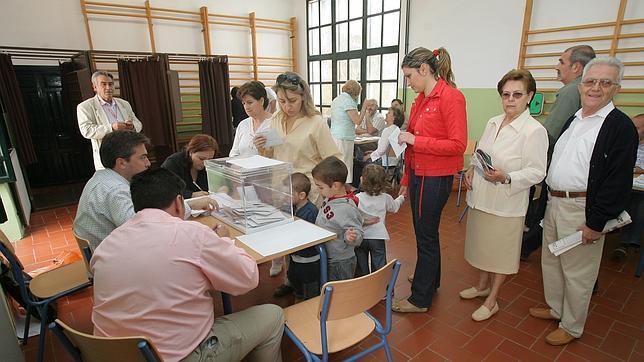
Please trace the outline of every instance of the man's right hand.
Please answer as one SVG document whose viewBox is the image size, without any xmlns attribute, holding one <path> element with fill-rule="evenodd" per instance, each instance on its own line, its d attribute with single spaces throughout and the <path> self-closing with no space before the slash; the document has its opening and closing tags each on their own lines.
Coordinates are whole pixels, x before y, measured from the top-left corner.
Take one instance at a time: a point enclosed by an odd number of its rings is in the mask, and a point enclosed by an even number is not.
<svg viewBox="0 0 644 362">
<path fill-rule="evenodd" d="M 191 209 L 196 210 L 203 210 L 210 211 L 219 209 L 219 206 L 216 201 L 208 197 L 204 197 L 187 201 Z"/>
<path fill-rule="evenodd" d="M 112 129 L 115 131 L 121 130 L 125 130 L 132 129 L 131 127 L 127 127 L 129 126 L 124 122 L 115 122 L 113 123 L 112 124 Z"/>
</svg>

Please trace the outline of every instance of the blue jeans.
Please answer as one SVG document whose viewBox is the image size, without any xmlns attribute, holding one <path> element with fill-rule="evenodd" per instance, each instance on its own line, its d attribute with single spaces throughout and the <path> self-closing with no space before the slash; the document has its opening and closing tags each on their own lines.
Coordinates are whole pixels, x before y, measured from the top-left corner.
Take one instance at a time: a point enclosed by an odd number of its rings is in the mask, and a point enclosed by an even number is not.
<svg viewBox="0 0 644 362">
<path fill-rule="evenodd" d="M 644 230 L 644 192 L 640 191 L 632 191 L 629 205 L 627 211 L 631 217 L 632 223 L 623 227 L 621 233 L 622 242 L 623 246 L 640 246 L 640 239 L 641 235 Z"/>
<path fill-rule="evenodd" d="M 386 265 L 386 253 L 385 240 L 381 239 L 363 239 L 362 244 L 354 249 L 357 258 L 356 277 L 364 276 L 381 268 Z M 369 267 L 369 255 L 371 258 L 371 271 Z"/>
<path fill-rule="evenodd" d="M 431 306 L 433 295 L 440 285 L 440 273 L 441 265 L 439 235 L 439 226 L 442 211 L 448 199 L 452 189 L 453 175 L 447 176 L 415 176 L 412 171 L 409 180 L 409 190 L 413 221 L 417 245 L 417 259 L 412 286 L 412 294 L 407 300 L 417 307 L 426 308 Z"/>
<path fill-rule="evenodd" d="M 354 276 L 356 265 L 356 257 L 355 255 L 347 259 L 336 261 L 328 261 L 328 281 L 345 280 L 352 279 Z"/>
</svg>

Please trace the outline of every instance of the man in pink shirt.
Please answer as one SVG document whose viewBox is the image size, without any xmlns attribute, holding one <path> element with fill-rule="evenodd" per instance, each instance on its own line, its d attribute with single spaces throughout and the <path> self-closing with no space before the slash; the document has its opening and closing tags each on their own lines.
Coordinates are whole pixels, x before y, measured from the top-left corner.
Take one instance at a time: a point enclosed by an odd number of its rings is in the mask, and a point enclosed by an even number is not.
<svg viewBox="0 0 644 362">
<path fill-rule="evenodd" d="M 215 319 L 212 291 L 220 291 L 236 295 L 248 292 L 258 285 L 258 271 L 256 263 L 243 249 L 236 247 L 231 239 L 222 236 L 228 232 L 222 227 L 217 229 L 218 234 L 200 223 L 183 220 L 184 208 L 182 193 L 183 181 L 169 171 L 161 168 L 143 172 L 133 178 L 130 186 L 135 216 L 110 234 L 95 250 L 90 266 L 94 275 L 94 306 L 92 316 L 95 335 L 112 337 L 138 335 L 148 336 L 166 361 L 240 360 L 246 356 L 248 360 L 267 361 L 281 361 L 280 345 L 284 325 L 282 309 L 275 305 L 261 305 Z"/>
</svg>

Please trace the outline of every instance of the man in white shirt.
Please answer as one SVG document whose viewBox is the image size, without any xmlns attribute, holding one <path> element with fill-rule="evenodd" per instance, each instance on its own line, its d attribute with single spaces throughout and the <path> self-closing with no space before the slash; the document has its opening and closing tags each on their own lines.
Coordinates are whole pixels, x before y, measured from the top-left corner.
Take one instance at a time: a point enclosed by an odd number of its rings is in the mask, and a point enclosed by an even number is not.
<svg viewBox="0 0 644 362">
<path fill-rule="evenodd" d="M 113 76 L 107 72 L 101 71 L 97 71 L 91 77 L 93 89 L 97 95 L 92 98 L 88 99 L 77 105 L 77 119 L 81 135 L 86 138 L 91 140 L 92 145 L 94 162 L 96 171 L 105 168 L 101 162 L 99 151 L 102 140 L 108 133 L 118 130 L 134 130 L 139 133 L 142 129 L 142 124 L 135 115 L 130 104 L 126 101 L 119 98 L 113 97 L 114 87 L 114 83 Z"/>
<path fill-rule="evenodd" d="M 592 290 L 598 274 L 602 253 L 604 238 L 602 231 L 607 221 L 618 216 L 628 203 L 632 181 L 632 173 L 638 141 L 635 127 L 626 115 L 614 107 L 612 100 L 619 90 L 624 70 L 623 64 L 616 58 L 594 58 L 585 66 L 579 87 L 582 107 L 563 127 L 563 132 L 556 144 L 546 180 L 549 190 L 543 229 L 542 266 L 544 294 L 548 308 L 530 308 L 530 314 L 536 318 L 560 320 L 559 328 L 547 335 L 545 341 L 552 345 L 566 345 L 582 335 L 588 311 Z M 581 230 L 582 244 L 558 256 L 553 256 L 547 245 Z"/>
<path fill-rule="evenodd" d="M 356 135 L 370 136 L 378 136 L 385 127 L 385 118 L 378 110 L 378 102 L 374 99 L 366 99 L 363 103 L 360 114 L 360 117 L 362 121 L 360 125 L 356 127 L 355 131 Z"/>
</svg>

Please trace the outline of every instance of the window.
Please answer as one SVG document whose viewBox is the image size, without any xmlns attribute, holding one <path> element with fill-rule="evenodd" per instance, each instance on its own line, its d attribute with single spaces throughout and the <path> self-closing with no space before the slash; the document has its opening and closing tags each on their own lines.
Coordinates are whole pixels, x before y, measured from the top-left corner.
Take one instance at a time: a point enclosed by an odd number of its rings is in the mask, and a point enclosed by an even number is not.
<svg viewBox="0 0 644 362">
<path fill-rule="evenodd" d="M 398 83 L 398 66 L 400 11 L 400 0 L 309 0 L 307 15 L 308 47 L 308 77 L 314 101 L 325 118 L 330 116 L 330 103 L 341 91 L 342 84 L 349 79 L 359 80 L 363 89 L 360 99 L 375 98 L 383 110 L 389 106 L 391 100 L 397 97 Z"/>
</svg>

